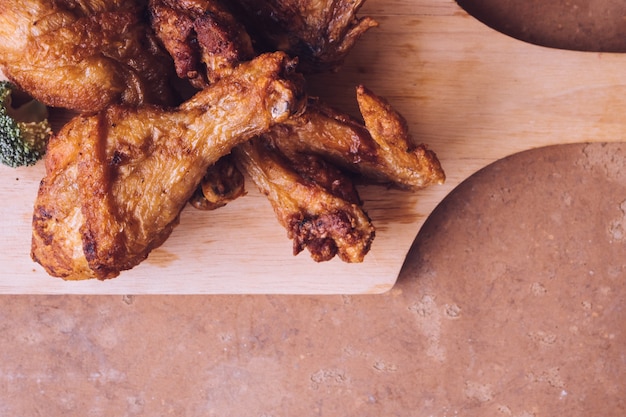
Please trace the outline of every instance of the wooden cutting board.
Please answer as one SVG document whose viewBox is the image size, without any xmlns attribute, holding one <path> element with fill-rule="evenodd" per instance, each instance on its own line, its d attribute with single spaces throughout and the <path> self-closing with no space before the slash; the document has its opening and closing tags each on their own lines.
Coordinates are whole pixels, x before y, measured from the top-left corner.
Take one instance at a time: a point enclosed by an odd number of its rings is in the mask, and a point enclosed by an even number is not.
<svg viewBox="0 0 626 417">
<path fill-rule="evenodd" d="M 364 35 L 340 73 L 310 79 L 310 91 L 355 114 L 354 89 L 359 82 L 385 97 L 407 118 L 414 138 L 436 151 L 447 174 L 447 183 L 415 193 L 398 192 L 372 186 L 359 189 L 378 232 L 372 249 L 363 264 L 346 264 L 338 261 L 316 264 L 306 252 L 294 257 L 284 230 L 277 223 L 267 200 L 248 183 L 248 195 L 215 212 L 205 212 L 185 208 L 180 225 L 162 247 L 154 251 L 144 263 L 110 281 L 65 282 L 48 276 L 29 258 L 32 206 L 44 166 L 19 169 L 0 167 L 0 227 L 3 236 L 0 249 L 0 293 L 187 294 L 227 293 L 288 293 L 295 294 L 378 293 L 392 288 L 412 243 L 428 215 L 450 191 L 476 171 L 497 160 L 517 152 L 548 145 L 582 142 L 622 141 L 626 128 L 626 55 L 556 50 L 527 44 L 498 33 L 472 18 L 451 0 L 368 0 L 361 13 L 375 17 L 381 25 Z"/>
</svg>

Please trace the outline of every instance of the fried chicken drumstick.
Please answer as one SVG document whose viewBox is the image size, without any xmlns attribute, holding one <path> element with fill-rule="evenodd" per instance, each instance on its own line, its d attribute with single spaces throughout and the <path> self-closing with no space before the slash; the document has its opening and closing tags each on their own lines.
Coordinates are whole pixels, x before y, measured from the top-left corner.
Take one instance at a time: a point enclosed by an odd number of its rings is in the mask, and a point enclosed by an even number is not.
<svg viewBox="0 0 626 417">
<path fill-rule="evenodd" d="M 405 120 L 382 99 L 360 85 L 357 89 L 357 98 L 365 123 L 361 123 L 342 113 L 312 99 L 303 114 L 276 125 L 260 138 L 236 147 L 234 155 L 242 170 L 246 172 L 261 192 L 267 196 L 279 222 L 287 231 L 288 237 L 293 240 L 294 255 L 307 248 L 315 261 L 328 261 L 336 255 L 345 262 L 361 262 L 369 250 L 375 234 L 374 227 L 363 210 L 357 191 L 343 170 L 357 173 L 366 178 L 368 182 L 381 182 L 408 189 L 418 189 L 444 181 L 445 175 L 435 154 L 422 145 L 414 145 L 409 136 Z"/>
<path fill-rule="evenodd" d="M 434 153 L 422 145 L 414 145 L 409 136 L 405 120 L 382 99 L 363 87 L 358 87 L 357 98 L 364 123 L 312 99 L 303 114 L 276 125 L 260 139 L 238 146 L 234 153 L 237 164 L 268 198 L 279 222 L 293 241 L 294 255 L 307 248 L 315 261 L 328 261 L 336 255 L 346 262 L 361 262 L 369 249 L 374 235 L 374 228 L 362 208 L 356 190 L 345 174 L 338 167 L 360 174 L 369 181 L 382 182 L 413 190 L 444 181 L 444 174 Z M 377 23 L 371 18 L 355 18 L 362 2 L 339 1 L 310 3 L 281 0 L 266 1 L 244 0 L 226 3 L 216 0 L 189 0 L 182 2 L 167 0 L 150 0 L 153 28 L 174 59 L 179 77 L 188 79 L 196 88 L 203 88 L 228 73 L 235 64 L 253 54 L 252 43 L 258 48 L 281 49 L 297 55 L 301 62 L 299 68 L 305 71 L 333 70 L 337 68 L 358 37 Z M 214 208 L 213 199 L 223 204 L 240 194 L 229 194 L 224 200 L 214 189 L 221 189 L 220 184 L 233 184 L 229 177 L 220 182 L 219 172 L 236 172 L 227 160 L 223 162 L 229 171 L 212 169 L 202 187 L 193 196 L 191 203 L 196 208 Z M 237 17 L 242 18 L 243 24 L 233 16 L 232 10 L 238 10 Z M 247 29 L 255 36 L 248 36 Z"/>
<path fill-rule="evenodd" d="M 171 57 L 160 45 L 147 20 L 141 19 L 148 1 L 50 0 L 26 0 L 16 1 L 0 0 L 0 64 L 5 75 L 30 95 L 49 106 L 66 108 L 80 112 L 98 111 L 113 103 L 125 103 L 131 105 L 150 103 L 173 105 L 176 96 L 170 84 L 174 72 Z"/>
<path fill-rule="evenodd" d="M 46 161 L 46 174 L 41 183 L 34 209 L 33 220 L 32 258 L 43 266 L 49 274 L 71 280 L 90 278 L 107 279 L 135 266 L 148 256 L 149 252 L 163 243 L 178 222 L 180 213 L 200 182 L 208 167 L 230 151 L 233 147 L 265 132 L 272 126 L 299 112 L 304 104 L 302 77 L 292 73 L 296 64 L 283 53 L 273 53 L 260 56 L 235 68 L 232 74 L 197 94 L 177 108 L 169 109 L 148 105 L 132 108 L 125 106 L 112 106 L 95 115 L 78 116 L 72 120 L 51 140 Z"/>
<path fill-rule="evenodd" d="M 251 177 L 261 192 L 266 195 L 272 206 L 279 222 L 287 231 L 289 238 L 293 240 L 293 250 L 294 256 L 307 248 L 314 260 L 318 262 L 330 260 L 336 255 L 345 262 L 362 262 L 369 249 L 376 233 L 369 218 L 361 208 L 357 193 L 349 179 L 338 170 L 325 165 L 324 161 L 310 156 L 304 156 L 295 164 L 282 159 L 281 155 L 260 139 L 256 139 L 236 147 L 234 152 L 240 165 Z"/>
</svg>

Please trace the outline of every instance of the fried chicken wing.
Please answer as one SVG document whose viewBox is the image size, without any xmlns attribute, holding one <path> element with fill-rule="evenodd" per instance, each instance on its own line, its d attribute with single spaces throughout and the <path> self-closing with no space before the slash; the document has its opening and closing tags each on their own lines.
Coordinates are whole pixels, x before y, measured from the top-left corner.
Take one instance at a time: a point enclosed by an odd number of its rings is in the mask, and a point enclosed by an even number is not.
<svg viewBox="0 0 626 417">
<path fill-rule="evenodd" d="M 360 85 L 356 91 L 358 104 L 364 120 L 364 124 L 335 109 L 313 100 L 308 104 L 306 113 L 274 127 L 263 136 L 273 141 L 278 148 L 288 156 L 306 153 L 320 155 L 335 163 L 342 168 L 359 173 L 371 181 L 393 184 L 402 188 L 417 189 L 444 182 L 445 174 L 434 152 L 427 149 L 425 145 L 416 145 L 411 141 L 405 119 L 398 113 L 383 99 L 364 87 Z"/>
<path fill-rule="evenodd" d="M 25 0 L 17 1 L 0 0 L 0 64 L 5 75 L 36 99 L 50 106 L 62 107 L 82 112 L 98 111 L 113 103 L 125 103 L 131 105 L 150 103 L 173 105 L 176 97 L 169 80 L 174 73 L 172 60 L 159 44 L 148 23 L 141 18 L 146 5 L 143 1 L 121 2 L 83 1 Z"/>
<path fill-rule="evenodd" d="M 343 261 L 353 263 L 362 261 L 369 250 L 375 235 L 375 230 L 369 218 L 360 205 L 357 194 L 349 180 L 338 171 L 321 165 L 324 161 L 301 161 L 297 170 L 259 138 L 238 146 L 234 151 L 238 163 L 250 176 L 260 191 L 268 197 L 278 220 L 287 231 L 288 237 L 293 240 L 293 250 L 294 256 L 307 248 L 315 262 L 327 261 L 337 256 Z"/>
<path fill-rule="evenodd" d="M 435 154 L 423 145 L 415 145 L 409 136 L 405 119 L 384 100 L 360 85 L 357 89 L 357 99 L 365 124 L 318 102 L 312 103 L 301 117 L 291 119 L 284 124 L 277 126 L 267 135 L 293 160 L 297 154 L 313 153 L 328 158 L 343 167 L 360 173 L 371 180 L 393 184 L 406 188 L 422 188 L 431 184 L 443 182 L 445 176 Z M 193 80 L 196 75 L 205 73 L 208 80 L 214 75 L 228 70 L 239 60 L 252 53 L 251 46 L 242 47 L 241 39 L 248 39 L 242 26 L 228 23 L 236 19 L 218 0 L 189 0 L 179 3 L 172 3 L 168 0 L 151 0 L 151 9 L 155 17 L 153 23 L 159 35 L 181 69 L 178 75 Z M 296 40 L 305 34 L 318 42 L 330 42 L 321 51 L 331 47 L 332 41 L 339 43 L 348 50 L 356 39 L 347 39 L 350 24 L 360 27 L 354 15 L 362 3 L 333 2 L 332 7 L 323 2 L 313 5 L 286 0 L 265 2 L 259 10 L 272 10 L 274 20 L 282 22 Z M 211 16 L 215 31 L 220 34 L 234 33 L 230 37 L 223 34 L 220 48 L 214 48 L 214 42 L 197 35 L 199 22 L 205 16 Z M 200 50 L 211 50 L 212 58 L 197 58 Z M 306 16 L 309 26 L 295 25 L 299 17 Z M 323 26 L 324 30 L 315 30 L 315 36 L 307 31 L 316 25 Z M 256 4 L 253 0 L 239 0 L 249 5 Z M 234 26 L 238 27 L 233 32 L 227 29 Z M 264 12 L 259 11 L 256 17 L 262 16 Z M 236 55 L 235 51 L 246 51 Z M 330 15 L 335 17 L 326 22 Z"/>
<path fill-rule="evenodd" d="M 269 50 L 281 50 L 300 58 L 300 70 L 304 72 L 318 72 L 337 70 L 360 36 L 369 29 L 379 24 L 371 17 L 358 18 L 357 13 L 365 0 L 327 0 L 321 1 L 279 0 L 238 0 L 233 3 L 239 6 L 242 15 L 246 17 L 246 23 L 249 33 Z"/>
<path fill-rule="evenodd" d="M 201 89 L 225 75 L 235 66 L 242 61 L 250 60 L 256 55 L 249 35 L 243 26 L 222 3 L 215 0 L 187 0 L 183 1 L 165 0 L 150 0 L 150 10 L 152 26 L 174 60 L 177 74 L 181 79 L 188 79 L 195 88 Z"/>
<path fill-rule="evenodd" d="M 371 245 L 375 235 L 374 228 L 363 209 L 357 192 L 349 178 L 337 167 L 361 174 L 371 181 L 382 182 L 416 190 L 444 180 L 445 176 L 436 156 L 423 145 L 414 145 L 409 136 L 405 120 L 385 101 L 363 87 L 358 87 L 357 98 L 364 120 L 364 124 L 336 110 L 312 100 L 303 114 L 276 125 L 260 138 L 237 147 L 234 152 L 237 161 L 263 194 L 267 195 L 280 224 L 285 227 L 289 238 L 293 240 L 293 253 L 297 254 L 307 248 L 315 261 L 328 261 L 336 255 L 346 262 L 361 262 Z"/>
<path fill-rule="evenodd" d="M 414 146 L 410 140 L 404 119 L 383 100 L 362 87 L 357 90 L 357 96 L 366 124 L 361 123 L 336 110 L 315 102 L 301 115 L 274 126 L 263 138 L 236 147 L 237 163 L 253 180 L 261 192 L 267 195 L 279 221 L 287 230 L 288 237 L 293 239 L 294 255 L 308 247 L 314 260 L 325 261 L 337 255 L 346 262 L 360 262 L 368 251 L 374 237 L 374 229 L 361 207 L 356 190 L 345 174 L 328 161 L 380 182 L 393 183 L 408 188 L 420 188 L 435 182 L 443 182 L 443 173 L 435 155 L 422 145 Z M 255 10 L 254 17 L 270 37 L 269 48 L 288 50 L 319 70 L 335 69 L 361 33 L 376 23 L 372 19 L 357 20 L 354 15 L 362 3 L 340 2 L 308 4 L 303 2 L 275 1 L 259 3 L 243 0 L 239 2 Z M 238 25 L 232 36 L 221 36 L 221 48 L 214 48 L 214 42 L 199 35 L 198 26 L 205 16 L 211 16 L 215 33 L 228 33 L 228 19 L 219 16 L 232 16 L 218 0 L 191 0 L 175 4 L 167 0 L 151 0 L 154 28 L 176 61 L 179 77 L 190 79 L 195 86 L 202 88 L 245 57 L 232 52 L 247 50 L 240 45 L 242 27 Z M 207 177 L 207 196 L 201 188 L 197 190 L 190 203 L 197 207 L 213 207 L 208 201 L 216 197 L 211 188 L 223 182 L 214 170 Z M 264 22 L 264 13 L 270 13 L 272 22 Z M 210 60 L 200 51 L 212 51 Z M 251 18 L 247 27 L 255 27 Z"/>
<path fill-rule="evenodd" d="M 151 250 L 163 243 L 177 223 L 180 213 L 210 166 L 236 146 L 300 111 L 304 103 L 301 77 L 293 73 L 296 64 L 282 52 L 261 56 L 236 68 L 231 75 L 200 92 L 177 108 L 171 109 L 146 105 L 135 108 L 124 106 L 112 106 L 95 115 L 82 115 L 73 119 L 51 140 L 46 160 L 46 175 L 41 183 L 34 209 L 31 258 L 43 265 L 49 274 L 71 280 L 95 277 L 101 279 L 115 277 L 123 270 L 132 268 L 146 258 Z"/>
<path fill-rule="evenodd" d="M 359 18 L 355 16 L 365 0 L 352 1 L 340 0 L 309 2 L 290 0 L 243 0 L 224 2 L 217 0 L 187 0 L 180 2 L 169 0 L 150 0 L 150 7 L 154 29 L 174 59 L 179 77 L 190 80 L 196 88 L 201 88 L 234 63 L 249 59 L 256 53 L 280 50 L 299 58 L 300 64 L 299 69 L 304 72 L 320 72 L 337 70 L 360 36 L 378 23 L 370 17 Z"/>
</svg>

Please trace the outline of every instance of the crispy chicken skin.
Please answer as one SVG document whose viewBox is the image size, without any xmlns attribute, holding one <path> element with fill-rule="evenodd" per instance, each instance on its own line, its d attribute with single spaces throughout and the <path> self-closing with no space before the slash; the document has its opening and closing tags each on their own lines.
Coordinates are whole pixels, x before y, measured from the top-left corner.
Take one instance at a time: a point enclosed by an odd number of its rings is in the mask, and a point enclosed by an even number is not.
<svg viewBox="0 0 626 417">
<path fill-rule="evenodd" d="M 206 83 L 216 78 L 231 65 L 242 60 L 250 59 L 255 53 L 268 52 L 279 50 L 299 58 L 299 70 L 303 72 L 321 72 L 337 70 L 360 36 L 378 23 L 370 17 L 357 18 L 356 14 L 365 0 L 350 1 L 338 0 L 310 2 L 291 0 L 243 0 L 223 2 L 219 0 L 149 0 L 154 30 L 174 59 L 179 77 L 189 79 L 196 88 L 203 88 Z"/>
<path fill-rule="evenodd" d="M 361 207 L 357 192 L 345 174 L 334 165 L 362 174 L 367 179 L 408 188 L 420 188 L 443 181 L 444 176 L 436 156 L 423 145 L 415 146 L 409 136 L 405 120 L 383 100 L 364 88 L 358 87 L 357 97 L 365 124 L 314 100 L 303 114 L 276 125 L 260 139 L 237 147 L 234 153 L 241 170 L 246 172 L 262 193 L 267 195 L 280 224 L 287 229 L 288 237 L 293 240 L 294 255 L 307 248 L 315 261 L 326 261 L 337 255 L 346 262 L 360 262 L 370 248 L 375 230 Z M 239 17 L 254 9 L 254 19 L 260 19 L 267 47 L 289 51 L 305 61 L 304 69 L 320 71 L 337 68 L 360 34 L 376 23 L 370 19 L 356 19 L 355 15 L 362 2 L 323 2 L 314 4 L 288 1 L 271 1 L 258 4 L 254 1 L 240 0 Z M 244 29 L 229 30 L 228 16 L 232 17 L 223 5 L 215 0 L 188 0 L 179 4 L 164 0 L 151 0 L 150 7 L 156 32 L 174 58 L 180 78 L 188 78 L 196 88 L 203 88 L 245 56 L 241 51 L 254 52 L 242 46 Z M 220 189 L 220 183 L 229 184 L 229 179 L 220 180 L 219 170 L 214 170 L 206 176 L 205 186 L 196 190 L 190 202 L 196 208 L 213 208 L 212 200 L 220 201 L 220 196 L 212 188 Z M 198 35 L 205 16 L 210 17 L 214 30 L 222 41 L 220 48 L 215 48 L 212 41 Z M 255 26 L 252 19 L 246 22 L 253 32 Z M 211 51 L 210 60 L 204 51 Z"/>
<path fill-rule="evenodd" d="M 73 119 L 51 140 L 46 159 L 46 174 L 41 183 L 34 209 L 33 220 L 32 258 L 43 266 L 50 275 L 70 280 L 93 278 L 105 279 L 115 277 L 123 270 L 130 269 L 146 258 L 151 250 L 163 243 L 177 223 L 180 213 L 210 166 L 236 146 L 300 111 L 304 103 L 302 78 L 292 72 L 296 64 L 283 53 L 274 53 L 261 56 L 236 68 L 231 75 L 200 92 L 177 108 L 169 109 L 147 105 L 136 108 L 118 105 L 109 107 L 96 115 L 81 115 Z"/>
<path fill-rule="evenodd" d="M 379 24 L 371 17 L 358 18 L 357 13 L 365 0 L 328 0 L 312 1 L 290 0 L 237 0 L 232 2 L 239 7 L 242 15 L 246 17 L 248 32 L 259 42 L 261 50 L 281 50 L 300 58 L 300 70 L 304 72 L 322 72 L 335 70 L 339 68 L 347 55 L 361 35 L 369 29 Z"/>
<path fill-rule="evenodd" d="M 364 124 L 337 110 L 312 99 L 308 105 L 305 113 L 272 128 L 264 137 L 274 142 L 279 149 L 288 156 L 305 153 L 319 155 L 343 168 L 360 174 L 370 181 L 383 183 L 409 189 L 419 189 L 434 184 L 442 184 L 445 179 L 445 174 L 434 152 L 427 149 L 425 145 L 415 145 L 409 134 L 405 119 L 384 100 L 363 86 L 359 86 L 356 90 L 357 101 L 364 120 Z"/>
<path fill-rule="evenodd" d="M 262 193 L 266 195 L 272 206 L 279 222 L 287 231 L 288 237 L 293 240 L 293 252 L 295 256 L 306 248 L 316 262 L 327 261 L 337 256 L 345 262 L 353 263 L 362 262 L 369 250 L 375 235 L 375 230 L 368 217 L 359 204 L 358 197 L 349 180 L 338 171 L 328 167 L 320 166 L 323 160 L 311 161 L 300 161 L 297 169 L 260 139 L 254 139 L 235 148 L 234 152 L 237 161 L 244 171 L 248 173 Z M 314 173 L 315 181 L 306 173 Z"/>
<path fill-rule="evenodd" d="M 423 145 L 414 145 L 409 137 L 406 122 L 388 103 L 363 87 L 357 87 L 357 99 L 365 124 L 312 99 L 303 114 L 276 125 L 260 138 L 238 146 L 234 152 L 237 161 L 263 194 L 267 196 L 281 225 L 286 228 L 288 237 L 293 240 L 293 253 L 297 254 L 307 248 L 315 261 L 328 261 L 336 255 L 345 262 L 361 262 L 369 250 L 375 235 L 375 229 L 361 206 L 358 194 L 351 181 L 338 167 L 360 174 L 368 180 L 411 189 L 418 189 L 444 181 L 445 176 L 436 156 Z"/>
<path fill-rule="evenodd" d="M 177 75 L 183 79 L 188 79 L 195 88 L 201 89 L 225 75 L 239 62 L 250 60 L 256 55 L 250 37 L 243 26 L 227 9 L 223 3 L 213 0 L 187 0 L 183 1 L 165 0 L 151 0 L 149 4 L 152 26 L 175 62 Z"/>
<path fill-rule="evenodd" d="M 214 164 L 208 168 L 200 184 L 190 199 L 190 204 L 195 208 L 201 210 L 215 210 L 246 194 L 245 187 L 245 180 L 241 171 L 237 167 L 231 153 L 221 158 Z"/>
<path fill-rule="evenodd" d="M 0 0 L 0 64 L 5 75 L 34 97 L 50 106 L 67 108 L 80 112 L 96 112 L 113 103 L 125 103 L 131 105 L 150 103 L 173 105 L 176 98 L 170 84 L 170 78 L 174 73 L 173 63 L 169 55 L 160 45 L 143 16 L 146 5 L 143 1 L 124 1 L 30 0 L 12 1 Z"/>
</svg>

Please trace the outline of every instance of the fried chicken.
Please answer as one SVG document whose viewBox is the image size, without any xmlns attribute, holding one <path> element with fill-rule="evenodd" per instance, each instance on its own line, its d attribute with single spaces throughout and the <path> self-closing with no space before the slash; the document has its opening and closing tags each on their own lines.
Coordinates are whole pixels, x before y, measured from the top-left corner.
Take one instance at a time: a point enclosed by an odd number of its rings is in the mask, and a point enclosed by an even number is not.
<svg viewBox="0 0 626 417">
<path fill-rule="evenodd" d="M 357 194 L 348 178 L 339 171 L 325 165 L 322 160 L 309 156 L 299 162 L 295 167 L 259 138 L 240 145 L 234 151 L 238 164 L 248 173 L 262 193 L 266 195 L 272 206 L 279 222 L 287 231 L 288 237 L 293 240 L 293 250 L 294 256 L 307 248 L 315 262 L 328 261 L 337 255 L 343 261 L 353 263 L 362 261 L 369 250 L 375 235 L 375 230 L 366 214 L 362 209 Z"/>
<path fill-rule="evenodd" d="M 245 180 L 242 173 L 236 166 L 234 159 L 230 153 L 221 158 L 214 164 L 208 168 L 200 184 L 192 196 L 189 202 L 194 208 L 201 210 L 215 210 L 242 196 L 246 193 L 245 188 Z"/>
<path fill-rule="evenodd" d="M 237 14 L 244 17 L 248 31 L 259 44 L 258 51 L 277 50 L 287 51 L 290 55 L 299 57 L 300 63 L 299 70 L 303 72 L 323 72 L 336 70 L 340 67 L 348 53 L 363 33 L 379 24 L 373 18 L 369 17 L 358 18 L 357 13 L 365 0 L 327 0 L 314 2 L 297 0 L 237 0 L 231 3 L 239 8 Z"/>
<path fill-rule="evenodd" d="M 337 70 L 360 36 L 378 23 L 370 17 L 359 18 L 355 16 L 365 0 L 351 1 L 342 0 L 310 2 L 287 0 L 260 1 L 256 0 L 242 0 L 226 2 L 218 0 L 187 0 L 180 2 L 172 0 L 149 0 L 153 28 L 175 61 L 178 77 L 189 79 L 196 88 L 202 88 L 234 64 L 243 60 L 247 60 L 258 53 L 280 50 L 299 58 L 299 71 L 304 72 L 323 72 Z"/>
<path fill-rule="evenodd" d="M 334 165 L 362 174 L 371 181 L 390 183 L 406 188 L 420 188 L 443 181 L 444 176 L 436 156 L 423 145 L 415 146 L 409 137 L 405 120 L 383 100 L 361 86 L 356 94 L 365 124 L 315 101 L 311 102 L 304 114 L 274 126 L 263 138 L 236 148 L 235 155 L 240 168 L 246 172 L 262 193 L 267 195 L 279 221 L 286 229 L 294 244 L 294 255 L 308 247 L 314 260 L 325 261 L 337 255 L 346 262 L 360 262 L 371 245 L 375 230 L 360 205 L 357 192 L 345 174 Z M 180 78 L 188 78 L 197 88 L 203 88 L 252 52 L 245 29 L 219 0 L 189 0 L 179 3 L 163 0 L 151 0 L 150 7 L 156 32 L 174 58 Z M 262 24 L 265 47 L 286 50 L 297 55 L 313 71 L 336 69 L 360 34 L 376 23 L 370 19 L 356 19 L 355 15 L 361 3 L 338 2 L 309 4 L 303 2 L 281 1 L 257 3 L 253 1 L 241 0 L 238 17 L 245 16 L 253 9 L 255 21 L 243 19 L 253 31 L 256 25 Z M 212 190 L 220 187 L 220 182 L 229 183 L 227 177 L 222 182 L 214 170 L 207 176 L 205 186 L 194 193 L 191 204 L 199 208 L 213 208 L 212 200 L 221 200 Z M 222 42 L 199 36 L 207 22 Z"/>
<path fill-rule="evenodd" d="M 208 167 L 229 152 L 231 148 L 265 132 L 274 124 L 282 122 L 301 109 L 304 104 L 302 78 L 293 72 L 296 64 L 283 53 L 265 54 L 237 67 L 232 74 L 197 94 L 177 108 L 171 109 L 147 105 L 136 107 L 113 105 L 95 115 L 82 115 L 73 119 L 51 140 L 46 161 L 46 174 L 41 183 L 34 209 L 33 220 L 32 258 L 43 266 L 49 274 L 71 280 L 93 278 L 105 279 L 115 277 L 123 270 L 130 269 L 147 257 L 150 251 L 163 243 L 178 222 L 179 214 L 200 182 Z"/>
<path fill-rule="evenodd" d="M 137 105 L 144 103 L 175 104 L 176 96 L 170 82 L 175 70 L 170 56 L 160 45 L 153 33 L 148 22 L 141 17 L 147 5 L 142 1 L 124 1 L 105 2 L 94 0 L 28 0 L 14 1 L 0 0 L 0 64 L 5 75 L 36 99 L 50 106 L 61 107 L 81 112 L 96 112 L 113 103 L 123 103 Z"/>
<path fill-rule="evenodd" d="M 264 135 L 288 156 L 305 153 L 318 155 L 324 157 L 343 168 L 361 174 L 369 181 L 385 183 L 408 189 L 419 189 L 434 184 L 442 184 L 445 179 L 445 174 L 434 152 L 428 150 L 426 146 L 414 144 L 409 134 L 405 119 L 384 100 L 363 86 L 359 86 L 356 90 L 357 101 L 365 124 L 347 115 L 316 100 L 311 100 L 304 114 L 276 126 Z"/>
<path fill-rule="evenodd" d="M 167 0 L 150 0 L 150 10 L 152 26 L 175 62 L 177 75 L 183 79 L 188 79 L 195 88 L 201 89 L 225 75 L 240 62 L 252 59 L 256 55 L 250 37 L 240 21 L 236 19 L 222 3 L 215 0 L 187 0 L 183 1 Z"/>
<path fill-rule="evenodd" d="M 367 177 L 368 181 L 383 182 L 404 188 L 417 189 L 445 181 L 445 176 L 436 156 L 423 145 L 414 145 L 409 137 L 405 120 L 385 101 L 363 87 L 358 87 L 357 98 L 365 125 L 336 110 L 312 100 L 303 114 L 276 125 L 260 138 L 238 146 L 234 152 L 237 161 L 263 194 L 267 196 L 281 225 L 286 228 L 288 237 L 293 240 L 293 255 L 307 248 L 315 261 L 328 261 L 336 255 L 345 262 L 361 262 L 369 250 L 375 235 L 375 229 L 363 209 L 357 192 L 350 178 L 336 166 Z"/>
</svg>

